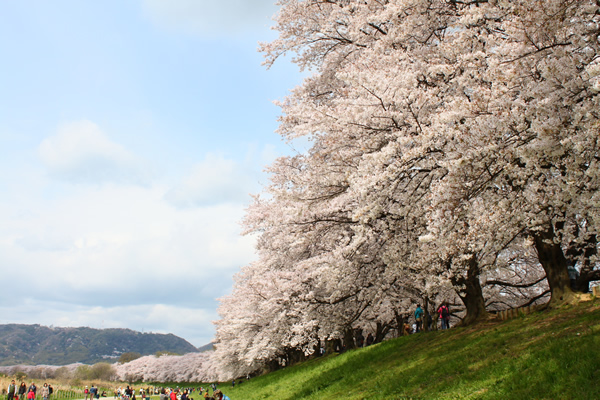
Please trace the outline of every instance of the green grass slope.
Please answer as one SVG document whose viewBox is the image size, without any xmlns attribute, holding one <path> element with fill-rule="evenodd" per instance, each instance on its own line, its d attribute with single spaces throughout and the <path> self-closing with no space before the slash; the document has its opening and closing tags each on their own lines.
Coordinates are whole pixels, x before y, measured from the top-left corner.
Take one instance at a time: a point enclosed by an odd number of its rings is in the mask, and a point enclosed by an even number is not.
<svg viewBox="0 0 600 400">
<path fill-rule="evenodd" d="M 369 347 L 313 360 L 253 379 L 234 388 L 222 387 L 223 391 L 234 400 L 274 399 L 278 400 L 333 399 L 355 400 L 362 399 L 600 399 L 600 301 L 596 300 L 556 310 L 546 310 L 504 322 L 488 321 L 470 327 L 418 334 L 392 340 Z"/>
</svg>

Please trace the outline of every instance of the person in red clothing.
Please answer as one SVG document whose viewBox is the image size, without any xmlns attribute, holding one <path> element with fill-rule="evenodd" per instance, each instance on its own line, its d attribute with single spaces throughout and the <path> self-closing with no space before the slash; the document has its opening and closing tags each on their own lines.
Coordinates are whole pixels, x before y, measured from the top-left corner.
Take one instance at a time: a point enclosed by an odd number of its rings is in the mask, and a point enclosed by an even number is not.
<svg viewBox="0 0 600 400">
<path fill-rule="evenodd" d="M 449 329 L 449 322 L 450 314 L 448 304 L 448 302 L 444 302 L 438 309 L 437 311 L 439 315 L 439 319 L 441 320 L 441 328 L 442 330 L 447 329 Z"/>
<path fill-rule="evenodd" d="M 170 400 L 178 400 L 177 397 L 177 395 L 175 391 L 173 389 L 170 394 Z"/>
</svg>

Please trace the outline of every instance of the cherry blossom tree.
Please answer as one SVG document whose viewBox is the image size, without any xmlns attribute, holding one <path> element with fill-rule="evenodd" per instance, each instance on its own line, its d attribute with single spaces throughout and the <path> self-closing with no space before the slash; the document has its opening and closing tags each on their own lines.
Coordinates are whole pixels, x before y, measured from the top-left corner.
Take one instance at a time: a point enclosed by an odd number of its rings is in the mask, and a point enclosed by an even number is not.
<svg viewBox="0 0 600 400">
<path fill-rule="evenodd" d="M 215 353 L 231 376 L 258 369 L 297 350 L 310 355 L 323 340 L 342 338 L 351 347 L 353 330 L 376 326 L 381 338 L 392 329 L 400 330 L 401 316 L 424 299 L 433 303 L 458 297 L 464 305 L 463 324 L 483 318 L 491 305 L 521 305 L 535 302 L 550 294 L 552 304 L 573 299 L 567 267 L 579 267 L 579 288 L 600 277 L 597 258 L 599 162 L 598 93 L 600 89 L 600 6 L 593 0 L 472 0 L 281 0 L 276 23 L 280 38 L 261 46 L 269 66 L 285 53 L 294 53 L 298 67 L 314 72 L 281 104 L 280 134 L 289 141 L 302 136 L 313 143 L 307 154 L 279 158 L 269 169 L 272 181 L 249 209 L 244 223 L 248 234 L 258 234 L 258 260 L 239 273 L 233 293 L 222 300 Z"/>
</svg>

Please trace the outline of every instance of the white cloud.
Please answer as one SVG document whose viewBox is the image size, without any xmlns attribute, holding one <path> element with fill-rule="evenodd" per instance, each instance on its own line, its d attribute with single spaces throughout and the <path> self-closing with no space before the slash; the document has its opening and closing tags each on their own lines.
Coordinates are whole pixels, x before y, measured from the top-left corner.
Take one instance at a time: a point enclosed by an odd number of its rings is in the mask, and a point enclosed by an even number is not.
<svg viewBox="0 0 600 400">
<path fill-rule="evenodd" d="M 0 265 L 14 283 L 15 290 L 0 291 L 0 313 L 5 323 L 38 323 L 57 326 L 126 327 L 138 330 L 172 332 L 200 346 L 211 339 L 214 329 L 210 321 L 216 319 L 216 300 L 230 291 L 233 274 L 255 258 L 255 238 L 240 236 L 240 221 L 244 214 L 244 204 L 250 200 L 248 193 L 257 191 L 264 158 L 273 158 L 273 150 L 267 147 L 263 151 L 251 146 L 243 160 L 235 161 L 220 155 L 209 154 L 186 174 L 179 172 L 180 179 L 164 176 L 138 184 L 144 179 L 138 156 L 112 140 L 92 121 L 80 121 L 60 126 L 55 135 L 42 141 L 37 150 L 46 170 L 33 163 L 19 179 L 8 182 L 10 190 L 0 201 Z M 47 176 L 72 182 L 93 184 L 62 185 Z M 98 161 L 93 165 L 102 167 L 102 174 L 90 166 L 90 159 Z"/>
<path fill-rule="evenodd" d="M 231 275 L 254 258 L 254 238 L 240 236 L 239 222 L 243 215 L 243 205 L 221 204 L 190 208 L 176 208 L 164 201 L 168 186 L 156 184 L 146 186 L 112 184 L 71 186 L 68 191 L 45 198 L 40 195 L 41 187 L 23 184 L 22 202 L 16 203 L 6 198 L 0 200 L 0 264 L 11 281 L 6 287 L 16 289 L 0 291 L 0 303 L 5 309 L 0 311 L 4 322 L 52 324 L 56 326 L 75 326 L 84 325 L 96 327 L 123 327 L 175 333 L 189 340 L 196 334 L 191 326 L 200 316 L 210 314 L 201 324 L 210 333 L 202 333 L 204 338 L 211 336 L 213 328 L 208 319 L 215 319 L 216 299 L 230 291 Z M 154 316 L 163 308 L 151 308 L 163 304 L 169 315 L 162 320 Z M 154 326 L 143 319 L 150 308 L 148 321 L 155 321 Z M 96 324 L 88 319 L 93 315 Z M 195 340 L 197 346 L 205 343 Z"/>
<path fill-rule="evenodd" d="M 145 14 L 155 23 L 163 28 L 199 35 L 215 37 L 231 37 L 242 33 L 247 34 L 248 30 L 255 28 L 263 29 L 272 24 L 271 18 L 277 10 L 274 0 L 222 0 L 218 1 L 204 0 L 143 0 L 143 7 Z"/>
<path fill-rule="evenodd" d="M 148 174 L 141 160 L 118 144 L 110 140 L 107 136 L 94 122 L 83 120 L 60 125 L 56 135 L 43 140 L 38 149 L 40 157 L 48 169 L 50 176 L 63 180 L 75 183 L 101 183 L 110 182 L 148 184 Z"/>
<path fill-rule="evenodd" d="M 251 168 L 235 161 L 218 155 L 208 154 L 204 160 L 195 166 L 189 175 L 180 183 L 167 193 L 165 197 L 168 202 L 177 207 L 185 208 L 227 203 L 232 204 L 244 204 L 250 200 L 249 194 L 259 191 L 259 174 Z"/>
<path fill-rule="evenodd" d="M 151 286 L 160 282 L 210 279 L 218 272 L 226 277 L 253 257 L 253 239 L 239 236 L 239 221 L 243 215 L 242 206 L 222 205 L 182 210 L 171 207 L 163 200 L 165 190 L 160 187 L 147 188 L 107 185 L 101 187 L 83 189 L 67 198 L 60 199 L 38 207 L 37 213 L 26 219 L 21 219 L 2 230 L 4 236 L 0 242 L 0 265 L 16 265 L 18 270 L 36 278 L 32 285 L 41 290 L 46 285 L 56 285 L 75 293 L 80 291 L 83 283 L 90 282 L 115 295 L 132 285 Z"/>
</svg>

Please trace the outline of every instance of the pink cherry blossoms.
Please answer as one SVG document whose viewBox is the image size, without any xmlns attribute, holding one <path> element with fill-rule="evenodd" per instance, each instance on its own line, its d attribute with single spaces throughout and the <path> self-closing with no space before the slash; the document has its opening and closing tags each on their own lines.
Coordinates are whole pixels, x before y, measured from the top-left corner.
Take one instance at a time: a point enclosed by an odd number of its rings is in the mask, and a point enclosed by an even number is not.
<svg viewBox="0 0 600 400">
<path fill-rule="evenodd" d="M 280 38 L 262 45 L 268 67 L 284 54 L 293 53 L 299 67 L 314 72 L 281 103 L 280 134 L 289 141 L 303 136 L 313 144 L 308 153 L 280 158 L 269 167 L 271 182 L 249 207 L 244 223 L 247 234 L 257 235 L 258 259 L 238 273 L 232 294 L 221 299 L 213 364 L 220 377 L 240 376 L 311 356 L 337 340 L 352 348 L 356 331 L 371 332 L 377 341 L 396 333 L 418 302 L 431 314 L 441 301 L 452 302 L 455 315 L 467 324 L 494 310 L 550 299 L 552 303 L 569 300 L 575 290 L 585 290 L 591 281 L 598 280 L 599 170 L 600 7 L 595 0 L 552 0 L 282 0 L 275 24 Z M 579 274 L 572 282 L 569 278 L 569 267 Z"/>
</svg>

